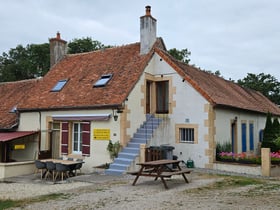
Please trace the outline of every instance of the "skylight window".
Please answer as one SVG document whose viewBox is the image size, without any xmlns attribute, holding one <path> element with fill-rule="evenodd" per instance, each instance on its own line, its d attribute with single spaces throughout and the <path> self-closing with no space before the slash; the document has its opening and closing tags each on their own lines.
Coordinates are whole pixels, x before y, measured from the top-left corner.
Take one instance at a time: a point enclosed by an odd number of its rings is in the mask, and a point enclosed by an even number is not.
<svg viewBox="0 0 280 210">
<path fill-rule="evenodd" d="M 55 86 L 53 87 L 51 91 L 57 92 L 62 91 L 60 90 L 64 87 L 68 80 L 66 79 L 62 80 L 59 80 Z"/>
<path fill-rule="evenodd" d="M 106 85 L 110 80 L 112 78 L 112 74 L 108 74 L 106 75 L 102 75 L 100 79 L 95 83 L 93 87 L 102 87 L 106 86 Z"/>
</svg>

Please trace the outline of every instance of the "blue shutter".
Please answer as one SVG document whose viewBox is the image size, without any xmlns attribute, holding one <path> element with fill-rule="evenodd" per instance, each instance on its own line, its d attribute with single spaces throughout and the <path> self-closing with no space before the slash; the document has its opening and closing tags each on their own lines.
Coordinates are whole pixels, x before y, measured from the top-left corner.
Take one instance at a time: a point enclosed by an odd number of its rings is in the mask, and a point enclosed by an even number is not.
<svg viewBox="0 0 280 210">
<path fill-rule="evenodd" d="M 246 142 L 247 142 L 246 135 L 246 123 L 242 123 L 241 127 L 242 126 L 241 130 L 242 128 L 242 152 L 246 152 L 247 151 L 247 147 Z"/>
<path fill-rule="evenodd" d="M 254 125 L 251 123 L 249 126 L 249 137 L 250 139 L 249 138 L 250 142 L 250 150 L 254 150 Z"/>
</svg>

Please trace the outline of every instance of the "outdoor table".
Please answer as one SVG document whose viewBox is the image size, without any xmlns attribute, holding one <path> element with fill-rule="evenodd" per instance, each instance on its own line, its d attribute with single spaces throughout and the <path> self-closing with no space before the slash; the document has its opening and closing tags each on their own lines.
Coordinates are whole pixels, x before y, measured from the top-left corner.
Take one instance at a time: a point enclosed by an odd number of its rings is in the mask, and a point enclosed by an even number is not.
<svg viewBox="0 0 280 210">
<path fill-rule="evenodd" d="M 156 181 L 159 177 L 167 190 L 169 188 L 168 187 L 164 178 L 169 178 L 173 176 L 174 175 L 182 175 L 186 183 L 190 183 L 185 175 L 185 174 L 189 174 L 193 170 L 186 169 L 182 169 L 178 164 L 182 161 L 180 160 L 170 160 L 164 159 L 162 160 L 150 161 L 142 163 L 138 163 L 136 164 L 141 166 L 139 171 L 129 172 L 128 173 L 136 176 L 134 180 L 132 185 L 135 185 L 137 181 L 140 176 L 144 176 L 155 177 Z M 174 165 L 171 168 L 170 165 Z"/>
<path fill-rule="evenodd" d="M 80 163 L 85 163 L 82 161 L 67 160 L 57 159 L 43 159 L 39 161 L 43 162 L 47 162 L 50 161 L 54 163 L 61 163 L 61 164 L 69 166 L 70 170 L 69 171 L 69 175 L 74 176 L 75 176 L 75 173 L 73 173 L 73 170 L 75 170 L 75 166 Z"/>
</svg>

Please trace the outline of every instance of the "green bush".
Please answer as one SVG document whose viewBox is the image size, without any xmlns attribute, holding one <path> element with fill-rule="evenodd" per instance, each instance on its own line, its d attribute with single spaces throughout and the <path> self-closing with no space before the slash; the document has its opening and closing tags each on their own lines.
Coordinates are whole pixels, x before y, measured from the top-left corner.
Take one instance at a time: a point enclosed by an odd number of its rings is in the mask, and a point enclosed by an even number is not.
<svg viewBox="0 0 280 210">
<path fill-rule="evenodd" d="M 110 157 L 112 160 L 117 157 L 120 150 L 121 150 L 121 146 L 119 142 L 112 143 L 112 142 L 110 139 L 107 147 L 107 151 L 109 152 L 110 156 Z"/>
<path fill-rule="evenodd" d="M 263 140 L 261 144 L 261 147 L 264 148 L 270 148 L 271 150 L 271 152 L 277 152 L 280 148 L 280 140 L 278 140 L 280 133 L 280 127 L 279 123 L 278 118 L 274 118 L 272 122 L 272 117 L 271 113 L 267 113 L 267 115 L 265 127 L 263 131 Z"/>
</svg>

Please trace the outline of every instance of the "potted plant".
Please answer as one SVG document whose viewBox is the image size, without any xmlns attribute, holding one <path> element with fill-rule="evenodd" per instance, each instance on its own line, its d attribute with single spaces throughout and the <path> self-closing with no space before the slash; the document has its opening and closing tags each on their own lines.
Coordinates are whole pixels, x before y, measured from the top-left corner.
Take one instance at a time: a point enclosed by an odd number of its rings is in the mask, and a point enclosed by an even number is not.
<svg viewBox="0 0 280 210">
<path fill-rule="evenodd" d="M 109 152 L 110 156 L 110 157 L 113 161 L 115 157 L 116 158 L 117 157 L 120 150 L 121 150 L 121 146 L 119 142 L 120 141 L 118 141 L 114 143 L 113 144 L 111 140 L 109 140 L 109 142 L 107 146 L 107 151 Z"/>
</svg>

